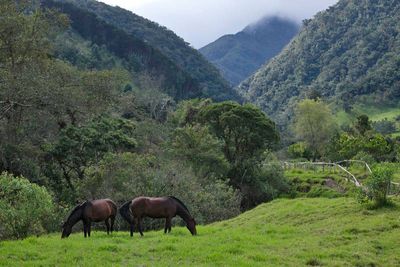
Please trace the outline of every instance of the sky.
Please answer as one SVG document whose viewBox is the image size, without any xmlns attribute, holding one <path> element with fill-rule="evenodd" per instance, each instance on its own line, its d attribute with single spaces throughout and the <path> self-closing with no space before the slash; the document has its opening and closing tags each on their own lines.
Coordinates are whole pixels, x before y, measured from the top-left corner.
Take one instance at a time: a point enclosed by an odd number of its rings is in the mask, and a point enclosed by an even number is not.
<svg viewBox="0 0 400 267">
<path fill-rule="evenodd" d="M 339 0 L 199 0 L 98 0 L 113 6 L 119 6 L 160 24 L 172 30 L 195 48 L 199 48 L 217 39 L 223 35 L 236 33 L 248 25 L 255 22 L 265 16 L 272 15 L 277 15 L 290 18 L 299 22 L 306 18 L 310 18 L 318 12 L 324 10 Z"/>
</svg>

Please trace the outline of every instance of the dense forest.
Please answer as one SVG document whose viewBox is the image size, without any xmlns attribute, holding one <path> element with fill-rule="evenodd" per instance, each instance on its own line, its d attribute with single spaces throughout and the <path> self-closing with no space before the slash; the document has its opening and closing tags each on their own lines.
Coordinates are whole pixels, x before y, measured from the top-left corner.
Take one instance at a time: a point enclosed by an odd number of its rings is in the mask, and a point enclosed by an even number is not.
<svg viewBox="0 0 400 267">
<path fill-rule="evenodd" d="M 217 69 L 202 56 L 199 52 L 188 45 L 183 39 L 179 37 L 173 32 L 151 21 L 118 7 L 112 7 L 103 3 L 92 0 L 56 0 L 53 2 L 58 2 L 57 6 L 64 10 L 62 12 L 71 12 L 67 9 L 81 8 L 81 12 L 85 11 L 96 17 L 104 23 L 111 25 L 117 29 L 126 33 L 130 38 L 134 38 L 141 41 L 154 50 L 158 51 L 169 60 L 168 65 L 176 65 L 167 72 L 172 75 L 177 71 L 182 73 L 192 81 L 190 85 L 193 89 L 198 91 L 197 97 L 209 97 L 219 101 L 232 99 L 239 100 L 239 96 L 231 88 L 226 80 L 222 77 Z M 74 16 L 72 27 L 77 29 L 86 27 L 83 19 L 72 12 L 70 16 Z M 92 34 L 100 34 L 101 29 L 89 30 Z M 114 39 L 106 39 L 112 43 L 118 43 L 123 46 L 120 41 L 110 41 Z M 182 78 L 177 80 L 183 80 Z"/>
<path fill-rule="evenodd" d="M 246 79 L 257 70 L 266 62 L 281 52 L 281 51 L 298 32 L 300 26 L 295 22 L 288 19 L 273 16 L 271 17 L 266 17 L 248 26 L 241 31 L 235 34 L 226 35 L 198 50 L 211 62 L 219 68 L 224 76 L 231 84 L 235 86 Z"/>
<path fill-rule="evenodd" d="M 317 14 L 314 19 L 304 21 L 304 25 L 298 36 L 286 47 L 284 51 L 238 87 L 238 91 L 249 101 L 258 105 L 281 125 L 287 125 L 293 117 L 293 111 L 297 101 L 306 97 L 312 93 L 335 102 L 339 107 L 349 111 L 356 102 L 363 100 L 371 104 L 376 103 L 389 105 L 398 103 L 400 98 L 399 77 L 399 28 L 400 2 L 395 0 L 362 1 L 342 0 L 326 11 Z"/>
</svg>

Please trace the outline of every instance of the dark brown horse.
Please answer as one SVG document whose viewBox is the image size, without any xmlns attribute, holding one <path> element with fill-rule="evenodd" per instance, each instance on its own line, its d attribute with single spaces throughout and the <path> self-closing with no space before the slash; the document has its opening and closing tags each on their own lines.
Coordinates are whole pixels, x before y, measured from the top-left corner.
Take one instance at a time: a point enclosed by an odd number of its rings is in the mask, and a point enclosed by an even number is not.
<svg viewBox="0 0 400 267">
<path fill-rule="evenodd" d="M 82 220 L 84 228 L 84 237 L 90 236 L 91 230 L 91 223 L 96 222 L 105 221 L 107 229 L 107 235 L 110 231 L 112 232 L 113 230 L 115 218 L 117 214 L 117 206 L 112 200 L 108 199 L 100 199 L 98 200 L 87 201 L 75 207 L 69 216 L 67 220 L 63 225 L 62 238 L 66 238 L 71 234 L 72 228 L 76 223 Z"/>
<path fill-rule="evenodd" d="M 168 197 L 151 198 L 147 197 L 139 197 L 127 202 L 120 207 L 120 214 L 130 225 L 130 235 L 133 236 L 134 228 L 135 223 L 141 235 L 143 236 L 141 220 L 145 217 L 156 218 L 166 218 L 164 233 L 171 232 L 171 219 L 177 215 L 181 217 L 185 222 L 188 229 L 192 235 L 197 235 L 196 227 L 196 223 L 194 219 L 191 215 L 187 207 L 177 198 L 170 196 Z"/>
</svg>

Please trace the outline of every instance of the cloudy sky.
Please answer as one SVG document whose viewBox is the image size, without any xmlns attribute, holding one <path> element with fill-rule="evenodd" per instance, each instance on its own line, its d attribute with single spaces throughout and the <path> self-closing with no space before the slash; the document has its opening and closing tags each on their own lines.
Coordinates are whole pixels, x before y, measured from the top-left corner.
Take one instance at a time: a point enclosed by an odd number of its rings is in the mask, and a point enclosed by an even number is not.
<svg viewBox="0 0 400 267">
<path fill-rule="evenodd" d="M 292 18 L 300 22 L 303 18 L 310 18 L 319 11 L 323 10 L 336 3 L 339 0 L 200 0 L 98 0 L 113 6 L 117 5 L 149 19 L 169 28 L 182 37 L 194 47 L 199 48 L 211 42 L 225 34 L 238 32 L 246 26 L 266 15 L 278 15 Z"/>
</svg>

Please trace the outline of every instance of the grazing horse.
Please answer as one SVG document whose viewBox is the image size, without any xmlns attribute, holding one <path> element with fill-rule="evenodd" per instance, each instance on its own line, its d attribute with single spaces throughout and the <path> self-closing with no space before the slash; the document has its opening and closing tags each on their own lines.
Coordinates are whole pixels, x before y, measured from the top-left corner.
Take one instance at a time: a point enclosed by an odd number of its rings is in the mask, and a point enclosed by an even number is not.
<svg viewBox="0 0 400 267">
<path fill-rule="evenodd" d="M 112 234 L 115 218 L 117 214 L 117 206 L 112 200 L 108 199 L 100 199 L 98 200 L 87 201 L 75 207 L 69 216 L 67 220 L 63 225 L 62 238 L 66 238 L 71 234 L 72 228 L 78 221 L 82 220 L 84 228 L 84 237 L 90 236 L 91 230 L 91 222 L 96 222 L 105 221 L 108 235 L 111 229 Z"/>
<path fill-rule="evenodd" d="M 138 197 L 122 205 L 119 210 L 121 215 L 130 225 L 130 235 L 133 236 L 135 223 L 142 237 L 143 235 L 141 221 L 143 217 L 158 218 L 166 218 L 164 233 L 171 232 L 171 219 L 177 215 L 181 217 L 185 222 L 188 229 L 192 235 L 197 235 L 196 227 L 196 223 L 194 219 L 191 215 L 187 207 L 178 198 L 171 196 L 167 197 L 160 197 L 156 198 L 142 197 Z"/>
</svg>

